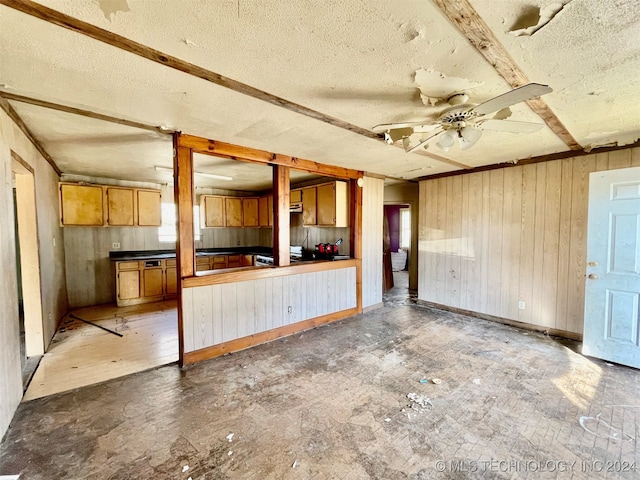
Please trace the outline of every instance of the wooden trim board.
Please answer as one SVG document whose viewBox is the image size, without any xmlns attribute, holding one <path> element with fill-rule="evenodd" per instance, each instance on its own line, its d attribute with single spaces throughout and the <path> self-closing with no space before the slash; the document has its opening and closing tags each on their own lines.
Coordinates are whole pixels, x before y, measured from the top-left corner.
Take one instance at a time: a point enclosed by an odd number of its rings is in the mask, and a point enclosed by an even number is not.
<svg viewBox="0 0 640 480">
<path fill-rule="evenodd" d="M 329 323 L 356 315 L 358 313 L 356 308 L 349 309 L 317 317 L 263 332 L 240 338 L 184 354 L 184 366 L 223 355 L 229 353 L 235 352 L 280 338 L 314 328 Z"/>
<path fill-rule="evenodd" d="M 581 334 L 527 323 L 500 317 L 458 308 L 436 303 L 426 301 L 418 299 L 417 304 L 424 306 L 467 316 L 474 317 L 531 331 L 535 331 L 578 341 L 582 341 L 583 335 Z"/>
<path fill-rule="evenodd" d="M 278 267 L 262 267 L 244 268 L 231 271 L 214 271 L 205 275 L 196 276 L 182 279 L 183 288 L 190 288 L 213 285 L 249 281 L 259 279 L 270 278 L 338 269 L 342 269 L 354 267 L 358 268 L 359 260 L 353 259 L 330 262 L 332 261 L 312 261 L 293 264 L 288 266 Z"/>
<path fill-rule="evenodd" d="M 62 171 L 58 167 L 53 159 L 44 148 L 37 138 L 33 134 L 17 113 L 5 98 L 0 98 L 0 107 L 14 122 L 49 164 L 59 177 L 62 175 Z"/>
<path fill-rule="evenodd" d="M 2 91 L 0 91 L 0 97 L 9 100 L 33 105 L 58 111 L 87 117 L 108 122 L 151 131 L 162 134 L 171 135 L 175 132 L 171 130 L 166 130 L 162 128 L 142 123 L 98 113 L 92 111 L 55 103 Z"/>
</svg>

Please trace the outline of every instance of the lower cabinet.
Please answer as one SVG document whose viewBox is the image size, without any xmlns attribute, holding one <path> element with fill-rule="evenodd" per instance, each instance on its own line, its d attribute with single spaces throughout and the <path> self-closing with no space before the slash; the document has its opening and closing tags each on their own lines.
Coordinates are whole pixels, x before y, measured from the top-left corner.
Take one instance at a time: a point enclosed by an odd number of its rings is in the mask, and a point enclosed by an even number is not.
<svg viewBox="0 0 640 480">
<path fill-rule="evenodd" d="M 243 267 L 244 266 L 254 266 L 254 255 L 235 254 L 227 255 L 222 255 L 212 255 L 196 257 L 196 271 L 217 270 L 222 269 Z"/>
<path fill-rule="evenodd" d="M 175 259 L 163 260 L 131 261 L 116 262 L 116 302 L 118 306 L 124 306 L 152 302 L 175 297 L 177 292 L 177 272 Z"/>
</svg>

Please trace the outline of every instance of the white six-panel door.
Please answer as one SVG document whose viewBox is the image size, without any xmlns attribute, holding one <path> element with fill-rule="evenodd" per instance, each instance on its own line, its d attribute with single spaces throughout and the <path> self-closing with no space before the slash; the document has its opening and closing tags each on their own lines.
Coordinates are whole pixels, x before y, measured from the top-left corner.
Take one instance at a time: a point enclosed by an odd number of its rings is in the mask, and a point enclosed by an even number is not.
<svg viewBox="0 0 640 480">
<path fill-rule="evenodd" d="M 588 224 L 583 354 L 634 367 L 640 369 L 640 167 L 628 168 L 590 173 Z"/>
</svg>

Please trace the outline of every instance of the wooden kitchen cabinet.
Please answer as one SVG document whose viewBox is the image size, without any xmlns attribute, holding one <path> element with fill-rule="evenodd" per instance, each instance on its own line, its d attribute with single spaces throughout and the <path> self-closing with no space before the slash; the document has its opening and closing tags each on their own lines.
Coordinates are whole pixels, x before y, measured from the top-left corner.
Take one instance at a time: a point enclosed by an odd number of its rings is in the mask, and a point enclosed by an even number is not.
<svg viewBox="0 0 640 480">
<path fill-rule="evenodd" d="M 60 183 L 60 193 L 61 225 L 66 226 L 161 226 L 161 192 L 157 190 L 143 189 L 115 186 L 74 184 Z"/>
<path fill-rule="evenodd" d="M 242 198 L 242 226 L 247 227 L 259 227 L 259 199 L 251 197 L 252 198 Z"/>
<path fill-rule="evenodd" d="M 107 205 L 107 210 L 108 214 L 107 221 L 108 225 L 113 226 L 134 226 L 134 212 L 135 208 L 134 201 L 134 190 L 128 188 L 106 187 Z"/>
<path fill-rule="evenodd" d="M 176 260 L 170 259 L 165 261 L 165 289 L 164 289 L 166 297 L 171 297 L 177 295 L 177 273 Z"/>
<path fill-rule="evenodd" d="M 157 301 L 176 297 L 177 289 L 177 272 L 175 258 L 165 260 L 125 261 L 116 262 L 116 302 L 118 306 L 126 306 Z"/>
<path fill-rule="evenodd" d="M 158 297 L 162 298 L 164 291 L 164 279 L 163 270 L 160 265 L 160 261 L 157 261 L 159 266 L 158 268 L 150 268 L 146 267 L 142 270 L 143 274 L 143 297 Z"/>
<path fill-rule="evenodd" d="M 101 186 L 95 185 L 67 184 L 60 184 L 60 201 L 61 225 L 80 226 L 103 226 L 105 221 L 103 202 L 103 190 Z"/>
<path fill-rule="evenodd" d="M 317 186 L 317 226 L 348 227 L 349 212 L 347 183 L 338 181 Z"/>
<path fill-rule="evenodd" d="M 225 255 L 214 255 L 216 256 L 209 257 L 211 262 L 211 269 L 215 270 L 219 269 L 223 269 L 227 268 L 227 256 Z"/>
<path fill-rule="evenodd" d="M 303 225 L 313 226 L 317 224 L 317 196 L 316 187 L 310 187 L 302 189 L 302 201 L 303 209 L 302 213 Z"/>
<path fill-rule="evenodd" d="M 302 189 L 293 189 L 295 190 L 290 190 L 290 202 L 291 204 L 295 203 L 299 203 L 303 201 L 303 193 Z"/>
<path fill-rule="evenodd" d="M 236 197 L 225 197 L 226 227 L 243 227 L 242 214 L 242 198 Z"/>
<path fill-rule="evenodd" d="M 200 204 L 202 219 L 202 225 L 205 227 L 222 227 L 226 226 L 225 205 L 225 198 L 221 196 L 203 195 L 200 199 Z"/>
<path fill-rule="evenodd" d="M 243 265 L 243 257 L 245 257 L 241 254 L 236 254 L 232 255 L 228 255 L 227 260 L 227 268 L 235 268 L 242 267 Z"/>
<path fill-rule="evenodd" d="M 258 199 L 258 211 L 259 227 L 266 227 L 270 225 L 269 220 L 270 215 L 269 214 L 269 196 L 263 196 Z"/>
<path fill-rule="evenodd" d="M 147 190 L 137 189 L 137 225 L 142 226 L 161 226 L 161 192 L 157 190 Z"/>
</svg>

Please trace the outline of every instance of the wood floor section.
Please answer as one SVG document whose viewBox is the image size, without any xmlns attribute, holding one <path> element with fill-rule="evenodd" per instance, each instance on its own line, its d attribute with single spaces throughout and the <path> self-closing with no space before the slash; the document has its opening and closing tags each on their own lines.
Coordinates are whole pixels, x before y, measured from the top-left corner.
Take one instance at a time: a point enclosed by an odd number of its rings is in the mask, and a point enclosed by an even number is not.
<svg viewBox="0 0 640 480">
<path fill-rule="evenodd" d="M 119 308 L 114 305 L 104 305 L 77 309 L 70 312 L 76 316 L 122 334 L 122 338 L 97 327 L 66 316 L 63 320 L 51 343 L 49 349 L 43 357 L 24 396 L 23 401 L 30 400 L 101 382 L 178 361 L 177 310 L 175 301 L 165 301 L 141 305 Z"/>
</svg>

